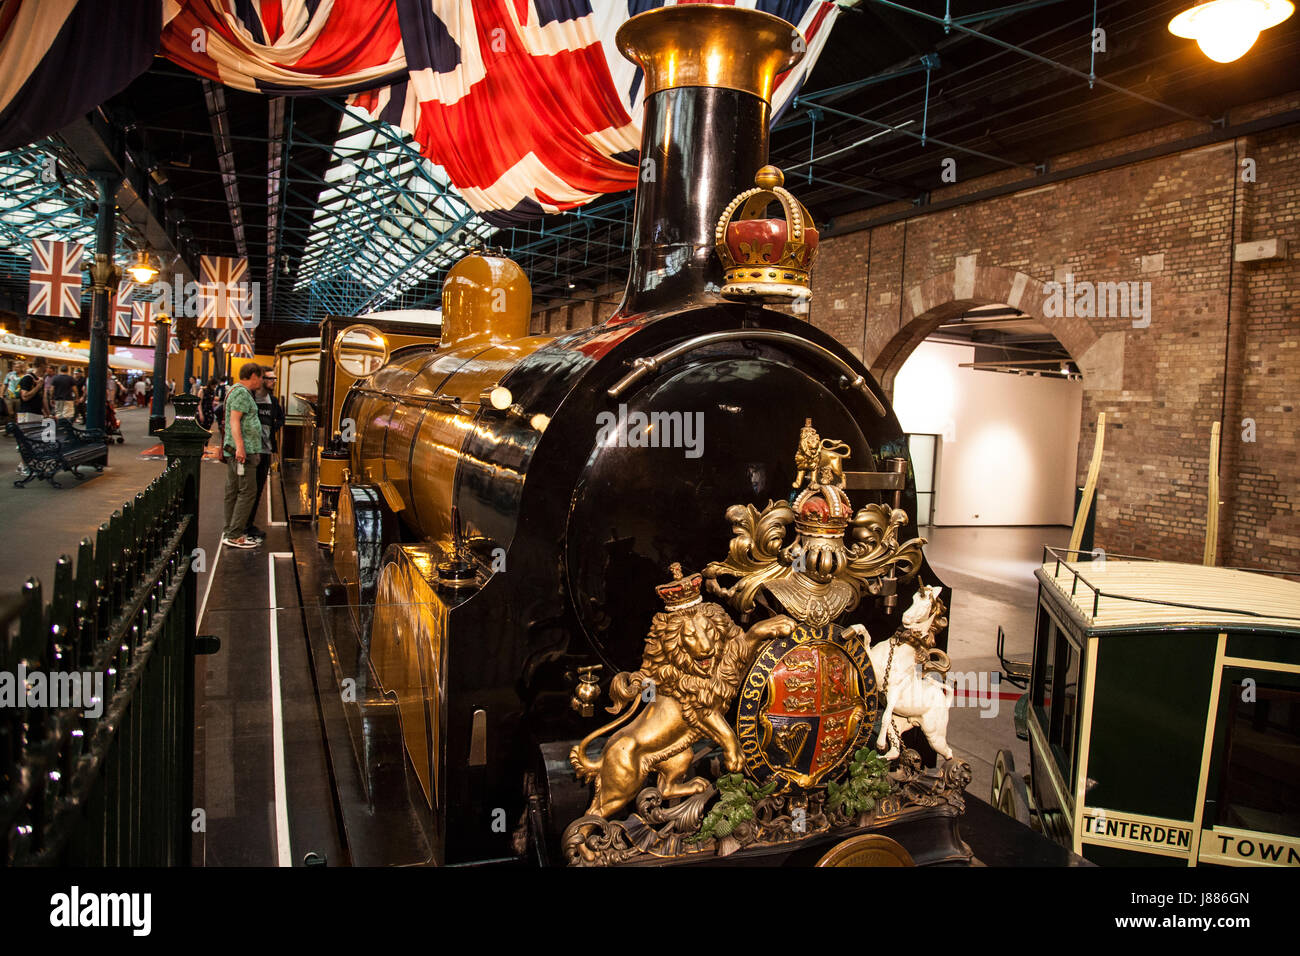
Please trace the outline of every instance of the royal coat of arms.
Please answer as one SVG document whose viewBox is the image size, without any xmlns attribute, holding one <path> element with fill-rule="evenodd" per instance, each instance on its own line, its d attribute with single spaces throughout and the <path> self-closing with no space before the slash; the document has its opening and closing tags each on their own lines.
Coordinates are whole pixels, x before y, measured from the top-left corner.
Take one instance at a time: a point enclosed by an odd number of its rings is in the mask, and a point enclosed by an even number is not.
<svg viewBox="0 0 1300 956">
<path fill-rule="evenodd" d="M 726 559 L 693 574 L 672 566 L 673 580 L 657 589 L 666 609 L 654 616 L 639 669 L 614 675 L 609 688 L 615 720 L 592 732 L 570 750 L 570 761 L 579 779 L 593 783 L 592 804 L 563 832 L 563 852 L 571 864 L 597 865 L 686 857 L 796 841 L 815 833 L 850 833 L 887 826 L 904 813 L 939 807 L 959 814 L 970 771 L 964 763 L 950 759 L 938 772 L 924 771 L 914 750 L 897 751 L 898 726 L 919 725 L 904 700 L 891 692 L 891 727 L 880 727 L 884 677 L 873 668 L 869 634 L 859 625 L 846 628 L 835 622 L 868 595 L 892 594 L 894 584 L 914 578 L 922 565 L 923 539 L 898 540 L 908 515 L 900 509 L 872 502 L 854 511 L 845 490 L 843 463 L 851 452 L 844 442 L 821 439 L 808 419 L 799 438 L 795 480 L 789 500 L 728 508 L 733 534 Z M 924 617 L 930 633 L 907 636 L 917 647 L 933 647 L 933 626 L 942 619 L 936 589 L 921 589 L 933 612 Z M 631 803 L 635 809 L 624 821 L 613 818 Z M 891 746 L 888 758 L 875 752 L 881 740 Z M 711 760 L 714 781 L 700 772 Z M 732 607 L 704 600 L 705 591 Z M 598 758 L 589 750 L 603 738 Z"/>
<path fill-rule="evenodd" d="M 829 624 L 814 626 L 798 623 L 790 635 L 770 641 L 759 653 L 744 684 L 737 714 L 737 731 L 748 774 L 761 784 L 777 779 L 781 788 L 790 784 L 804 788 L 816 787 L 821 780 L 843 767 L 853 752 L 869 740 L 878 715 L 876 682 L 867 651 L 857 634 Z"/>
</svg>

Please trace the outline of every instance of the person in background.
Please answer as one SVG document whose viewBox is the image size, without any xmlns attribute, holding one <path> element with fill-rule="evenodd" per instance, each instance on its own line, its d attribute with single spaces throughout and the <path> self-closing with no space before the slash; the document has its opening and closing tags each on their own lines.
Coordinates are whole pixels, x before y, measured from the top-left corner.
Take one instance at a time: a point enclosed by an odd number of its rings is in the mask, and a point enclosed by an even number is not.
<svg viewBox="0 0 1300 956">
<path fill-rule="evenodd" d="M 213 414 L 218 426 L 219 433 L 224 443 L 225 404 L 229 389 L 229 378 L 214 380 L 215 384 L 213 388 Z"/>
<path fill-rule="evenodd" d="M 200 387 L 198 394 L 199 402 L 199 423 L 205 428 L 209 428 L 213 425 L 214 407 L 214 398 L 217 382 L 216 378 L 210 378 L 208 382 Z"/>
<path fill-rule="evenodd" d="M 223 442 L 223 454 L 228 467 L 225 495 L 225 523 L 222 540 L 223 545 L 246 549 L 257 548 L 263 540 L 247 535 L 256 489 L 256 477 L 262 445 L 261 425 L 253 392 L 261 386 L 262 370 L 258 364 L 250 362 L 241 366 L 239 383 L 231 389 L 226 406 L 225 438 Z"/>
<path fill-rule="evenodd" d="M 30 371 L 21 378 L 19 384 L 19 401 L 17 417 L 18 424 L 40 424 L 48 412 L 45 400 L 46 388 L 45 383 L 47 366 L 45 360 L 38 358 Z M 20 478 L 27 478 L 27 470 L 20 458 L 16 470 Z"/>
<path fill-rule="evenodd" d="M 143 375 L 135 380 L 133 391 L 136 405 L 144 405 L 144 399 L 147 387 L 144 380 Z"/>
<path fill-rule="evenodd" d="M 272 454 L 278 451 L 277 433 L 283 422 L 283 414 L 273 393 L 275 378 L 273 370 L 269 368 L 263 372 L 261 387 L 253 393 L 257 404 L 259 419 L 261 423 L 263 451 L 259 459 L 257 474 L 257 491 L 250 514 L 249 524 L 245 531 L 245 535 L 265 539 L 265 533 L 254 524 L 271 468 Z"/>
<path fill-rule="evenodd" d="M 57 373 L 53 378 L 50 385 L 51 397 L 51 403 L 55 418 L 72 420 L 75 415 L 76 391 L 75 379 L 69 374 L 69 366 L 61 365 Z"/>
<path fill-rule="evenodd" d="M 74 402 L 75 408 L 74 421 L 84 421 L 86 412 L 86 380 L 84 371 L 78 366 L 73 373 L 75 396 Z"/>
<path fill-rule="evenodd" d="M 0 388 L 2 393 L 7 413 L 10 418 L 17 419 L 19 400 L 19 384 L 26 371 L 26 362 L 17 359 L 11 366 Z"/>
</svg>

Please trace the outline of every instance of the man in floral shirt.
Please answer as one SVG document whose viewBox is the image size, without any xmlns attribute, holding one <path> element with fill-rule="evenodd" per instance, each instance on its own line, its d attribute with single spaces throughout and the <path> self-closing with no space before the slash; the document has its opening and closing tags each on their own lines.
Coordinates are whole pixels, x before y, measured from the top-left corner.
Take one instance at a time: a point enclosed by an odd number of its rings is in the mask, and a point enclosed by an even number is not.
<svg viewBox="0 0 1300 956">
<path fill-rule="evenodd" d="M 239 548 L 257 548 L 263 539 L 245 534 L 257 489 L 256 479 L 262 446 L 262 428 L 253 392 L 261 387 L 262 369 L 258 364 L 249 362 L 241 366 L 239 382 L 229 390 L 226 400 L 223 456 L 228 468 L 225 498 L 223 544 Z"/>
</svg>

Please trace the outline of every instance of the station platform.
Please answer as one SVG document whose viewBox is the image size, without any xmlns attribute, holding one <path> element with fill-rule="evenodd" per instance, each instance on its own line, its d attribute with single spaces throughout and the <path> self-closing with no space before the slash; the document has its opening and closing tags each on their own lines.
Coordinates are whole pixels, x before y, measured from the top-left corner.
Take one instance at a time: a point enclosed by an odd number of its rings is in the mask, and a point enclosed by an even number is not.
<svg viewBox="0 0 1300 956">
<path fill-rule="evenodd" d="M 4 529 L 6 546 L 0 549 L 0 592 L 9 593 L 19 588 L 34 573 L 45 585 L 52 581 L 55 563 L 61 554 L 75 556 L 82 537 L 94 537 L 100 523 L 108 520 L 112 512 L 161 473 L 167 462 L 162 456 L 141 457 L 159 441 L 148 433 L 149 409 L 132 406 L 118 410 L 124 443 L 109 446 L 107 467 L 99 474 L 92 468 L 81 468 L 82 481 L 65 471 L 56 477 L 63 487 L 54 489 L 48 482 L 33 480 L 20 489 L 13 486 L 20 457 L 14 439 L 0 427 L 0 528 Z"/>
<path fill-rule="evenodd" d="M 273 470 L 255 522 L 268 536 L 263 546 L 249 551 L 221 546 L 225 467 L 216 463 L 202 472 L 199 546 L 205 550 L 206 568 L 199 576 L 199 634 L 219 637 L 222 646 L 215 655 L 197 658 L 195 805 L 204 811 L 206 830 L 194 839 L 194 866 L 300 866 L 308 862 L 333 866 L 350 864 L 339 830 L 330 765 L 325 752 L 323 726 L 304 627 L 304 606 L 300 597 L 281 477 Z"/>
<path fill-rule="evenodd" d="M 306 643 L 279 476 L 273 472 L 254 523 L 268 533 L 266 545 L 254 551 L 221 547 L 225 468 L 216 458 L 215 436 L 201 469 L 198 586 L 201 615 L 197 632 L 220 638 L 219 653 L 197 657 L 195 810 L 202 810 L 203 830 L 194 834 L 194 864 L 212 866 L 300 865 L 311 852 L 332 865 L 345 861 L 334 823 L 334 806 Z M 0 590 L 13 593 L 32 575 L 49 587 L 59 555 L 76 556 L 78 544 L 167 466 L 159 440 L 148 433 L 148 408 L 118 409 L 124 441 L 110 446 L 104 472 L 84 468 L 82 481 L 68 473 L 59 474 L 61 489 L 36 480 L 19 489 L 13 483 L 20 458 L 12 437 L 0 436 L 0 521 L 8 547 L 0 550 Z"/>
</svg>

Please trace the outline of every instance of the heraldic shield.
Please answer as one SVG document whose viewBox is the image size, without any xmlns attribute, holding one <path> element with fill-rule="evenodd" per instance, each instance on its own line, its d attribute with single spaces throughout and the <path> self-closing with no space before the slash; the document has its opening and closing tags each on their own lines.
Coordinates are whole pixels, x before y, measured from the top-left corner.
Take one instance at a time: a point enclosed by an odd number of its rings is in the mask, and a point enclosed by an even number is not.
<svg viewBox="0 0 1300 956">
<path fill-rule="evenodd" d="M 737 717 L 737 731 L 748 774 L 761 783 L 776 781 L 780 790 L 791 784 L 808 789 L 843 766 L 855 751 L 870 742 L 879 713 L 875 677 L 866 648 L 856 633 L 831 624 L 816 626 L 801 622 L 788 637 L 775 639 L 760 651 L 744 682 Z"/>
</svg>

